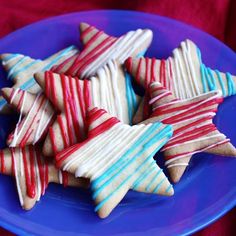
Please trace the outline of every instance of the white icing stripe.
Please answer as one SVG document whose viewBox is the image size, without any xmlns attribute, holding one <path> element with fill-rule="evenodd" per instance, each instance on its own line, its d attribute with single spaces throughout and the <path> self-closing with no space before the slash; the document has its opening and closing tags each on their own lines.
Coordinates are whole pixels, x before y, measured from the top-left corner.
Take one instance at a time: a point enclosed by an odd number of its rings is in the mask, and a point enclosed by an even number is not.
<svg viewBox="0 0 236 236">
<path fill-rule="evenodd" d="M 20 178 L 22 178 L 18 176 L 22 174 L 18 172 L 17 161 L 16 159 L 15 161 L 15 154 L 13 149 L 12 154 L 12 161 L 15 163 L 13 164 L 14 166 L 15 177 L 17 189 L 20 203 L 22 207 L 24 205 L 23 196 L 22 190 L 20 184 Z M 20 158 L 19 160 L 20 164 L 20 172 L 22 172 L 24 173 L 25 172 L 21 169 L 23 165 L 21 162 L 24 161 Z"/>
<path fill-rule="evenodd" d="M 18 131 L 19 125 L 22 119 L 23 109 L 24 111 L 26 97 L 26 93 L 24 92 L 23 91 L 24 95 L 23 93 L 23 99 L 20 111 L 20 115 L 17 123 L 16 126 L 13 137 L 11 144 L 10 143 L 9 147 L 15 147 L 18 139 L 20 136 L 20 132 L 21 134 L 22 128 L 19 132 L 18 134 Z M 9 102 L 12 103 L 14 98 L 15 98 L 15 96 L 18 91 L 18 89 L 16 89 L 13 96 L 12 97 L 11 101 Z"/>
<path fill-rule="evenodd" d="M 122 155 L 124 151 L 122 147 L 127 143 L 133 144 L 137 138 L 138 138 L 145 132 L 148 127 L 144 129 L 143 129 L 141 135 L 140 132 L 140 128 L 139 128 L 132 134 L 126 134 L 127 130 L 125 127 L 122 132 L 122 130 L 118 132 L 113 131 L 113 136 L 114 134 L 116 138 L 112 140 L 114 146 L 111 145 L 110 149 L 106 148 L 106 152 L 104 152 L 101 148 L 100 152 L 98 152 L 96 157 L 95 157 L 97 160 L 97 164 L 89 168 L 87 174 L 90 175 L 94 172 L 95 173 L 94 178 L 98 176 L 110 166 Z M 101 153 L 105 154 L 108 158 L 109 162 L 101 157 Z M 108 144 L 109 142 L 104 145 L 104 149 Z M 113 147 L 115 146 L 116 148 Z"/>
<path fill-rule="evenodd" d="M 212 94 L 215 94 L 216 97 L 218 97 L 222 96 L 222 92 L 219 90 L 215 91 L 210 91 L 206 93 L 204 93 L 204 96 L 208 96 L 206 97 L 210 96 L 208 95 L 212 96 Z M 179 100 L 175 100 L 177 101 L 168 102 L 168 108 L 169 106 L 169 105 L 173 105 L 174 107 L 174 105 L 179 103 Z M 156 110 L 158 108 L 161 108 L 167 106 L 167 104 L 163 104 L 163 105 L 156 106 Z M 203 94 L 201 94 L 193 97 L 196 99 L 202 97 L 203 97 Z M 184 98 L 186 99 L 181 99 L 181 102 L 188 102 L 189 100 L 189 98 Z M 157 83 L 159 83 L 158 81 Z"/>
<path fill-rule="evenodd" d="M 45 102 L 41 116 L 39 120 L 39 124 L 38 124 L 34 138 L 33 144 L 34 144 L 38 141 L 45 130 L 44 127 L 47 127 L 53 116 L 53 112 L 50 116 L 47 117 L 48 113 L 47 115 L 46 113 L 49 103 L 49 102 L 47 99 L 46 102 Z"/>
<path fill-rule="evenodd" d="M 21 104 L 20 116 L 17 124 L 16 127 L 13 137 L 13 139 L 10 145 L 8 146 L 11 147 L 15 147 L 17 143 L 17 142 L 21 135 L 24 129 L 25 124 L 27 124 L 29 119 L 30 119 L 30 112 L 31 114 L 33 110 L 35 113 L 34 109 L 41 95 L 40 93 L 38 94 L 37 95 L 36 99 L 35 99 L 33 104 L 31 108 L 27 117 L 24 122 L 21 126 L 21 128 L 18 133 L 18 129 L 19 125 L 20 124 L 22 120 L 23 112 L 25 106 L 26 98 L 27 93 L 22 91 L 24 94 L 22 105 Z M 11 101 L 13 101 L 12 99 Z M 30 126 L 29 128 L 31 128 Z"/>
<path fill-rule="evenodd" d="M 175 53 L 176 58 L 177 60 L 176 59 L 178 66 L 175 68 L 180 71 L 178 72 L 180 73 L 176 73 L 179 74 L 178 80 L 180 78 L 182 78 L 181 84 L 182 82 L 182 88 L 184 89 L 180 90 L 182 92 L 181 99 L 185 98 L 186 96 L 187 98 L 191 97 L 190 93 L 190 89 L 187 83 L 185 72 L 183 68 L 178 50 L 176 50 Z"/>
<path fill-rule="evenodd" d="M 114 59 L 118 59 L 120 63 L 123 63 L 125 59 L 129 56 L 150 37 L 152 33 L 149 30 L 145 31 L 138 29 L 139 30 L 129 32 L 123 36 L 117 39 L 115 43 L 104 52 L 95 60 L 86 67 L 81 74 L 82 78 L 86 77 L 86 78 L 94 74 L 101 67 L 106 64 L 108 60 Z M 129 48 L 129 51 L 126 50 Z"/>
<path fill-rule="evenodd" d="M 12 104 L 12 103 L 15 98 L 15 97 L 19 91 L 21 89 L 17 88 L 16 87 L 15 91 L 10 100 L 10 104 Z"/>
<path fill-rule="evenodd" d="M 191 90 L 191 95 L 190 93 L 189 97 L 193 97 L 195 94 L 194 87 L 192 79 L 191 70 L 190 72 L 191 68 L 188 62 L 188 56 L 187 58 L 188 52 L 188 51 L 184 43 L 182 41 L 181 45 L 183 53 L 184 64 L 186 65 L 186 70 L 187 74 L 184 78 L 183 76 L 184 81 L 189 81 L 190 84 L 188 88 L 189 90 L 189 94 Z"/>
<path fill-rule="evenodd" d="M 59 184 L 62 184 L 63 183 L 63 179 L 61 170 L 58 170 L 58 174 Z"/>
<path fill-rule="evenodd" d="M 76 89 L 77 88 L 75 80 L 73 82 L 72 92 L 73 91 L 75 98 L 73 101 L 74 105 L 75 103 L 76 110 L 78 115 L 75 117 L 77 117 L 79 126 L 80 134 L 83 134 L 84 133 L 83 126 L 84 128 L 84 123 L 82 113 L 82 108 L 80 104 L 80 101 L 79 94 Z M 84 85 L 85 84 L 78 83 L 80 84 L 79 86 L 81 87 L 82 95 L 83 97 Z M 68 85 L 69 84 L 69 80 L 67 80 Z M 76 140 L 75 138 L 74 140 Z"/>
<path fill-rule="evenodd" d="M 196 74 L 194 70 L 193 66 L 189 65 L 189 58 L 192 58 L 190 49 L 186 51 L 186 42 L 185 42 L 181 44 L 181 50 L 179 49 L 174 50 L 174 56 L 178 63 L 179 67 L 176 67 L 177 76 L 176 79 L 176 86 L 178 86 L 177 90 L 179 91 L 181 95 L 176 97 L 183 99 L 188 98 L 198 95 L 200 90 L 198 83 L 199 83 L 196 77 Z M 197 88 L 194 92 L 193 87 Z M 192 91 L 192 94 L 190 94 L 190 91 Z M 186 71 L 187 73 L 187 78 L 186 75 Z M 185 67 L 185 72 L 184 70 Z M 194 82 L 194 86 L 193 85 Z"/>
<path fill-rule="evenodd" d="M 193 92 L 193 96 L 197 95 L 195 94 L 199 95 L 201 94 L 200 89 L 198 85 L 198 82 L 195 70 L 192 59 L 191 52 L 191 46 L 188 40 L 186 42 L 186 46 L 183 42 L 183 45 L 186 49 L 187 53 L 186 54 L 187 62 L 189 62 L 188 67 L 189 65 L 189 70 L 191 74 L 191 77 L 189 77 L 193 80 L 192 87 L 192 88 L 196 87 L 195 88 L 196 93 Z"/>
<path fill-rule="evenodd" d="M 111 84 L 114 96 L 115 104 L 115 106 L 113 108 L 113 113 L 114 115 L 115 111 L 117 112 L 115 116 L 119 118 L 121 121 L 125 121 L 125 120 L 122 113 L 123 113 L 123 110 L 120 95 L 119 97 L 118 80 L 119 79 L 121 78 L 118 78 L 118 67 L 116 63 L 113 62 L 115 61 L 109 61 L 108 63 L 111 75 L 112 81 L 111 79 Z"/>
<path fill-rule="evenodd" d="M 194 139 L 189 141 L 185 141 L 183 144 L 183 145 L 193 143 L 202 141 L 206 141 L 206 140 L 220 137 L 225 138 L 225 134 L 224 136 L 222 133 L 218 133 L 220 134 L 217 134 L 209 136 L 196 139 Z M 178 144 L 172 145 L 168 147 L 162 149 L 162 151 L 166 151 L 167 150 L 175 147 L 180 146 L 179 142 Z M 176 137 L 175 135 L 174 137 L 174 141 L 179 141 L 175 139 Z"/>
<path fill-rule="evenodd" d="M 36 154 L 35 150 L 33 150 L 34 156 L 34 163 L 36 179 L 35 182 L 36 180 L 36 185 L 35 187 L 37 191 L 36 193 L 36 197 L 37 201 L 39 201 L 42 193 L 41 185 L 41 181 L 39 173 L 39 168 Z"/>
<path fill-rule="evenodd" d="M 113 116 L 118 117 L 121 121 L 128 124 L 129 123 L 128 112 L 128 108 L 126 103 L 122 102 L 122 99 L 126 99 L 125 95 L 126 91 L 125 84 L 125 78 L 118 78 L 118 67 L 115 61 L 112 60 L 107 63 L 107 65 L 97 71 L 97 77 L 93 77 L 89 80 L 91 80 L 92 104 L 94 107 L 98 107 L 104 109 L 109 112 Z M 118 88 L 118 83 L 122 83 L 122 88 Z"/>
<path fill-rule="evenodd" d="M 177 164 L 172 164 L 167 166 L 168 169 L 176 166 L 188 166 L 188 163 L 175 163 Z"/>
<path fill-rule="evenodd" d="M 216 114 L 215 112 L 210 112 L 203 114 L 196 117 L 189 118 L 187 121 L 190 123 L 193 121 L 195 121 L 201 118 L 206 117 L 208 116 L 213 118 Z M 175 122 L 175 126 L 176 125 L 183 123 L 185 121 L 177 121 L 179 122 Z M 174 136 L 176 137 L 181 134 L 182 134 L 182 132 L 180 133 Z M 212 123 L 211 120 L 210 123 Z M 196 127 L 198 127 L 197 125 Z M 187 128 L 186 130 L 188 130 Z M 190 128 L 191 130 L 191 127 Z"/>
<path fill-rule="evenodd" d="M 171 93 L 170 91 L 166 91 L 166 92 L 159 94 L 161 95 L 156 96 L 151 99 L 150 99 L 149 103 L 150 105 L 154 103 L 158 100 L 159 100 L 164 97 L 168 95 L 168 94 L 172 94 Z M 156 109 L 155 107 L 154 109 Z"/>
<path fill-rule="evenodd" d="M 182 113 L 183 114 L 190 110 L 194 110 L 194 108 L 201 106 L 203 104 L 215 99 L 215 98 L 219 97 L 219 94 L 214 95 L 216 96 L 212 96 L 190 107 L 181 111 L 176 111 L 175 113 L 171 113 L 169 117 L 166 117 L 162 120 L 166 120 L 172 117 L 173 116 L 178 114 L 180 117 Z M 185 115 L 182 117 L 186 116 L 189 116 L 189 114 Z M 190 119 L 184 119 L 184 121 L 188 120 Z M 177 123 L 172 123 L 172 125 L 176 124 Z M 191 115 L 195 116 L 194 114 Z M 181 123 L 180 121 L 179 123 Z"/>
<path fill-rule="evenodd" d="M 192 152 L 188 153 L 187 155 L 185 154 L 179 156 L 171 159 L 165 162 L 165 165 L 168 166 L 169 164 L 170 163 L 174 161 L 182 159 L 182 158 L 187 156 L 191 156 L 197 153 L 207 151 L 207 150 L 215 147 L 216 146 L 218 146 L 224 143 L 226 143 L 230 141 L 230 139 L 225 139 L 223 140 L 222 140 L 209 146 L 208 146 L 205 148 Z"/>
<path fill-rule="evenodd" d="M 170 85 L 171 88 L 169 88 L 177 98 L 184 99 L 193 97 L 201 94 L 202 93 L 200 87 L 201 80 L 197 79 L 195 68 L 193 64 L 194 63 L 192 59 L 193 57 L 191 54 L 191 46 L 188 40 L 186 41 L 181 43 L 181 48 L 176 48 L 178 49 L 173 50 L 173 57 L 174 58 L 170 57 L 166 60 L 165 66 L 166 64 L 165 69 L 167 84 L 171 84 Z M 170 68 L 171 66 L 172 74 L 172 81 L 171 79 Z M 148 78 L 144 79 L 148 80 Z"/>
<path fill-rule="evenodd" d="M 147 125 L 144 129 L 144 125 L 139 126 L 135 126 L 136 131 L 131 134 L 127 134 L 127 130 L 130 126 L 123 126 L 119 123 L 115 125 L 110 129 L 97 137 L 96 137 L 85 147 L 80 148 L 81 156 L 91 155 L 90 156 L 92 157 L 88 160 L 82 160 L 75 158 L 65 164 L 63 170 L 69 169 L 71 165 L 77 165 L 81 166 L 87 164 L 85 163 L 89 163 L 91 166 L 91 162 L 94 165 L 87 168 L 85 170 L 89 172 L 90 168 L 96 167 L 98 173 L 99 172 L 100 172 L 99 168 L 95 165 L 94 164 L 94 160 L 98 160 L 97 163 L 99 163 L 100 169 L 102 160 L 100 160 L 100 157 L 105 155 L 100 155 L 106 150 L 106 146 L 110 143 L 110 139 L 111 137 L 115 137 L 115 139 L 113 139 L 112 143 L 116 144 L 122 147 L 126 146 L 126 145 L 128 141 L 130 146 L 131 145 L 148 129 L 150 125 Z M 119 148 L 117 148 L 113 151 L 117 152 L 118 149 L 120 151 L 114 155 L 115 154 L 111 150 L 107 150 L 107 154 L 110 158 L 108 159 L 109 161 L 106 166 L 106 167 L 115 161 L 118 155 L 120 155 L 120 152 L 124 152 L 123 148 L 117 149 Z M 120 127 L 119 132 L 117 132 L 117 127 Z M 105 141 L 101 143 L 101 140 L 107 140 Z M 82 172 L 78 169 L 78 173 Z M 112 146 L 114 149 L 114 145 L 109 145 Z M 123 137 L 126 136 L 126 138 Z"/>
<path fill-rule="evenodd" d="M 120 60 L 119 58 L 120 63 L 123 63 L 129 56 L 133 54 L 136 49 L 137 51 L 137 48 L 141 47 L 142 44 L 151 37 L 152 34 L 151 31 L 144 31 L 139 29 L 133 33 L 133 37 L 125 43 L 126 49 L 126 50 L 124 49 L 123 53 L 120 53 Z M 129 41 L 130 44 L 126 43 Z"/>
</svg>

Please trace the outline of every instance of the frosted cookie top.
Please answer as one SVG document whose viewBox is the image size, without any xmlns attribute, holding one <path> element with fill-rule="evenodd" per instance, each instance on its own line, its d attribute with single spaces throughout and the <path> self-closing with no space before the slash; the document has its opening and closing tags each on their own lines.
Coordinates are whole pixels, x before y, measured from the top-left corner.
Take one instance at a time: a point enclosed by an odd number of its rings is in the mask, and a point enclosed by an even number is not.
<svg viewBox="0 0 236 236">
<path fill-rule="evenodd" d="M 165 124 L 169 124 L 173 125 L 174 132 L 173 136 L 162 149 L 166 160 L 166 165 L 174 182 L 178 182 L 185 170 L 189 162 L 192 155 L 201 152 L 207 152 L 225 156 L 236 156 L 236 150 L 224 134 L 220 133 L 212 121 L 216 113 L 218 105 L 223 101 L 222 95 L 220 91 L 212 91 L 192 98 L 180 100 L 175 97 L 170 91 L 165 89 L 159 82 L 155 82 L 150 85 L 150 94 L 151 96 L 150 105 L 152 105 L 152 115 L 148 122 L 162 122 Z"/>
<path fill-rule="evenodd" d="M 40 87 L 38 85 L 35 81 L 33 76 L 35 72 L 40 72 L 48 70 L 54 65 L 58 64 L 74 55 L 78 54 L 78 51 L 75 46 L 70 46 L 56 53 L 49 57 L 44 60 L 36 59 L 31 58 L 31 57 L 20 54 L 12 54 L 8 53 L 0 55 L 1 62 L 7 73 L 7 78 L 14 82 L 13 88 L 18 89 L 26 90 L 32 93 L 36 93 L 40 91 Z M 6 106 L 6 101 L 0 96 L 0 112 L 7 112 L 8 110 Z"/>
<path fill-rule="evenodd" d="M 173 55 L 164 60 L 165 59 L 160 60 L 153 58 L 128 58 L 125 63 L 128 71 L 130 73 L 134 76 L 137 83 L 138 83 L 147 89 L 152 82 L 160 82 L 164 87 L 172 92 L 176 98 L 184 99 L 193 97 L 209 91 L 220 90 L 224 97 L 230 96 L 236 94 L 236 77 L 227 72 L 227 73 L 220 72 L 217 70 L 213 70 L 206 66 L 202 61 L 200 49 L 190 40 L 186 40 L 181 43 L 179 47 L 173 50 Z"/>
<path fill-rule="evenodd" d="M 134 31 L 130 31 L 123 35 L 117 38 L 109 35 L 86 23 L 80 23 L 80 30 L 81 32 L 80 37 L 84 47 L 82 51 L 79 55 L 75 57 L 71 57 L 71 60 L 67 60 L 58 65 L 53 67 L 53 71 L 56 73 L 62 73 L 73 76 L 77 76 L 82 79 L 91 77 L 96 73 L 98 69 L 104 66 L 109 61 L 113 59 L 117 60 L 120 63 L 122 63 L 130 56 L 136 57 L 144 54 L 149 46 L 152 40 L 152 31 L 148 29 L 139 29 Z"/>
<path fill-rule="evenodd" d="M 86 117 L 86 113 L 89 106 L 96 106 L 105 109 L 110 113 L 125 123 L 130 124 L 134 114 L 138 105 L 138 98 L 135 93 L 131 84 L 130 77 L 125 74 L 121 65 L 112 60 L 108 62 L 108 64 L 98 70 L 95 76 L 91 77 L 90 80 L 81 80 L 76 77 L 67 76 L 62 74 L 61 75 L 50 72 L 36 74 L 36 79 L 45 92 L 46 96 L 50 99 L 53 104 L 61 113 L 57 118 L 52 127 L 48 136 L 45 141 L 44 154 L 50 156 L 76 143 L 85 139 L 87 134 Z"/>
<path fill-rule="evenodd" d="M 139 191 L 167 195 L 173 195 L 173 189 L 164 174 L 158 166 L 153 158 L 155 154 L 169 139 L 172 135 L 172 127 L 158 122 L 151 124 L 130 126 L 126 124 L 122 124 L 117 118 L 111 116 L 104 110 L 93 108 L 88 113 L 88 122 L 89 128 L 88 139 L 69 148 L 56 155 L 56 160 L 57 166 L 71 173 L 74 173 L 78 177 L 85 177 L 90 179 L 91 183 L 91 188 L 93 192 L 93 198 L 97 206 L 94 210 L 98 211 L 99 216 L 103 218 L 109 215 L 113 208 L 118 204 L 129 189 L 133 189 Z"/>
</svg>

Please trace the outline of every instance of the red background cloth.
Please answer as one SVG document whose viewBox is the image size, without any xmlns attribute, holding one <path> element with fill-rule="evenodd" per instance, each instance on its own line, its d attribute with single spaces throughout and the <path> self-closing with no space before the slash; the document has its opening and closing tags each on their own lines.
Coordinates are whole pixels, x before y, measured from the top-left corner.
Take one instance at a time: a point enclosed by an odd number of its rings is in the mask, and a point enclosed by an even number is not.
<svg viewBox="0 0 236 236">
<path fill-rule="evenodd" d="M 236 1 L 232 0 L 159 0 L 139 0 L 133 1 L 121 0 L 117 1 L 113 0 L 87 0 L 83 1 L 75 0 L 39 0 L 35 1 L 23 0 L 0 0 L 0 10 L 1 14 L 0 23 L 0 37 L 1 37 L 11 32 L 28 24 L 39 20 L 48 17 L 77 11 L 97 9 L 121 9 L 142 11 L 174 18 L 199 28 L 221 40 L 235 51 L 236 51 Z M 236 235 L 236 225 L 233 224 L 233 219 L 236 220 L 236 209 L 234 209 L 225 216 L 205 229 L 197 233 L 195 236 L 207 236 Z M 0 235 L 13 235 L 6 231 L 0 228 Z"/>
</svg>

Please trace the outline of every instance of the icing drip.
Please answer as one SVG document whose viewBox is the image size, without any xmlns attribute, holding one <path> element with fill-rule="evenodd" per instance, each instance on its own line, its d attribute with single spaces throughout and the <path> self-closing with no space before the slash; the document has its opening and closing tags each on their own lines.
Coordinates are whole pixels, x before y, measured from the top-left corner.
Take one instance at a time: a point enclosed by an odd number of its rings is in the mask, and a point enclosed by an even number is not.
<svg viewBox="0 0 236 236">
<path fill-rule="evenodd" d="M 48 161 L 41 155 L 40 151 L 37 147 L 33 146 L 27 146 L 22 148 L 12 148 L 8 149 L 0 150 L 1 166 L 1 173 L 9 175 L 13 175 L 15 177 L 17 189 L 21 206 L 28 208 L 30 203 L 28 198 L 35 201 L 39 201 L 41 196 L 44 194 L 49 182 L 49 177 L 55 174 L 61 175 L 61 179 L 59 183 L 65 186 L 69 186 L 69 176 L 66 172 L 55 169 L 54 163 Z M 79 186 L 79 179 L 78 182 L 72 182 L 71 186 Z M 53 178 L 56 183 L 58 180 Z M 49 173 L 49 167 L 51 168 Z"/>
<path fill-rule="evenodd" d="M 40 155 L 38 151 L 33 148 L 32 146 L 28 146 L 21 149 L 11 149 L 12 164 L 16 178 L 17 188 L 21 204 L 22 206 L 24 203 L 23 198 L 24 194 L 22 191 L 24 188 L 24 183 L 26 188 L 26 193 L 30 198 L 34 198 L 39 199 L 42 194 L 44 194 L 46 188 L 48 184 L 48 167 L 45 162 Z"/>
</svg>

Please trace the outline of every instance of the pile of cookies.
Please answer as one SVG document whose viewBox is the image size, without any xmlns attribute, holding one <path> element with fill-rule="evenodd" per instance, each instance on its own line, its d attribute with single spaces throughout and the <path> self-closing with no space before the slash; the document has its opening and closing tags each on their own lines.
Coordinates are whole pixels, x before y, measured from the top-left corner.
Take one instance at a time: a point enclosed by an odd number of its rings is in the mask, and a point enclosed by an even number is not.
<svg viewBox="0 0 236 236">
<path fill-rule="evenodd" d="M 7 114 L 14 109 L 19 113 L 19 119 L 14 129 L 7 139 L 8 148 L 0 151 L 0 173 L 14 176 L 21 206 L 25 209 L 31 209 L 45 192 L 49 182 L 59 183 L 68 186 L 90 188 L 96 206 L 95 210 L 101 218 L 107 217 L 123 198 L 129 189 L 141 192 L 171 196 L 174 192 L 171 182 L 177 183 L 184 173 L 192 156 L 196 153 L 205 152 L 226 156 L 236 157 L 236 150 L 227 137 L 218 131 L 212 120 L 216 114 L 218 105 L 223 102 L 223 98 L 236 94 L 236 77 L 228 73 L 223 73 L 209 68 L 202 63 L 200 50 L 190 39 L 181 43 L 179 48 L 173 50 L 173 55 L 165 60 L 143 57 L 153 38 L 152 31 L 148 29 L 131 31 L 117 38 L 109 35 L 86 23 L 80 23 L 80 37 L 83 47 L 81 53 L 74 45 L 64 49 L 44 60 L 36 60 L 21 54 L 2 54 L 0 58 L 8 78 L 14 83 L 13 88 L 1 88 L 0 107 L 1 114 Z M 170 182 L 153 158 L 160 151 L 164 152 L 166 168 L 169 172 Z M 134 90 L 134 85 L 144 87 L 145 95 L 140 97 Z"/>
</svg>

